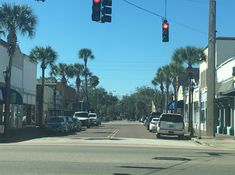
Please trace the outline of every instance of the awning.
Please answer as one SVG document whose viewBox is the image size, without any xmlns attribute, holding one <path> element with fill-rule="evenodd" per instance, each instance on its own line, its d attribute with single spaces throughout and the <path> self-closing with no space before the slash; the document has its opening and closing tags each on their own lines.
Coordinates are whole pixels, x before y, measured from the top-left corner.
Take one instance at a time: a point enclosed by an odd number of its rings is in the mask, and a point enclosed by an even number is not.
<svg viewBox="0 0 235 175">
<path fill-rule="evenodd" d="M 225 81 L 217 84 L 216 87 L 217 96 L 219 97 L 220 96 L 235 96 L 235 90 L 234 83 L 233 79 L 229 79 L 228 81 Z"/>
<path fill-rule="evenodd" d="M 10 98 L 11 96 L 10 100 L 10 104 L 23 104 L 23 100 L 21 94 L 15 90 L 13 89 L 11 89 L 10 92 Z M 6 95 L 6 88 L 4 87 L 0 87 L 0 103 L 5 103 Z"/>
<path fill-rule="evenodd" d="M 228 96 L 235 96 L 235 88 L 226 92 L 221 92 L 221 95 Z"/>
</svg>

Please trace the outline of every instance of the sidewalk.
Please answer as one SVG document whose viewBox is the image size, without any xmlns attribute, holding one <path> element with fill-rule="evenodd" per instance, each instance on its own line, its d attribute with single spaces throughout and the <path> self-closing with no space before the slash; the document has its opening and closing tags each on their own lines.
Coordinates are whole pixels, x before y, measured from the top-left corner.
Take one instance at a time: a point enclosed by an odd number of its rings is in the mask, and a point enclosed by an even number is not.
<svg viewBox="0 0 235 175">
<path fill-rule="evenodd" d="M 196 137 L 192 138 L 193 141 L 197 143 L 202 145 L 206 145 L 217 149 L 234 149 L 235 151 L 235 136 L 230 136 L 218 134 L 217 133 L 215 137 L 202 136 L 201 139 L 200 139 Z"/>
<path fill-rule="evenodd" d="M 0 135 L 0 143 L 11 143 L 24 141 L 29 140 L 36 138 L 46 137 L 45 136 L 47 135 L 45 131 L 45 130 L 35 126 L 27 126 L 27 127 L 16 129 L 10 130 L 7 135 L 8 136 Z"/>
</svg>

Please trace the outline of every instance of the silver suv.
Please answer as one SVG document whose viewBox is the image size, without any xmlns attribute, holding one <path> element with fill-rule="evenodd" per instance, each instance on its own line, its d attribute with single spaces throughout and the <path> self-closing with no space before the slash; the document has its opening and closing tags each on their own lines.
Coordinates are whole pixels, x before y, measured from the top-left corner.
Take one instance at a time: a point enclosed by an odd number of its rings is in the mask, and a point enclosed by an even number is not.
<svg viewBox="0 0 235 175">
<path fill-rule="evenodd" d="M 69 125 L 67 121 L 65 116 L 58 116 L 54 117 L 50 117 L 48 118 L 46 126 L 47 130 L 52 132 L 64 134 L 68 134 L 69 130 L 70 132 L 69 127 Z"/>
<path fill-rule="evenodd" d="M 183 139 L 184 135 L 184 124 L 183 117 L 181 115 L 172 113 L 162 113 L 160 117 L 158 122 L 157 127 L 156 137 L 159 138 L 161 134 L 162 135 L 176 135 L 181 139 Z"/>
</svg>

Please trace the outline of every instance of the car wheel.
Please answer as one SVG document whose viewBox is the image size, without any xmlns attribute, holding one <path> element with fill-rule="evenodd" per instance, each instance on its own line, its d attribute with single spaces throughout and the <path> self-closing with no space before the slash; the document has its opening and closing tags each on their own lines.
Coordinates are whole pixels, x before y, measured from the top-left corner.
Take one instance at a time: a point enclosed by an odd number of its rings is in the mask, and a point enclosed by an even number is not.
<svg viewBox="0 0 235 175">
<path fill-rule="evenodd" d="M 178 139 L 183 140 L 184 139 L 184 135 L 178 135 Z"/>
<path fill-rule="evenodd" d="M 156 138 L 160 138 L 160 134 L 158 132 L 156 135 Z"/>
</svg>

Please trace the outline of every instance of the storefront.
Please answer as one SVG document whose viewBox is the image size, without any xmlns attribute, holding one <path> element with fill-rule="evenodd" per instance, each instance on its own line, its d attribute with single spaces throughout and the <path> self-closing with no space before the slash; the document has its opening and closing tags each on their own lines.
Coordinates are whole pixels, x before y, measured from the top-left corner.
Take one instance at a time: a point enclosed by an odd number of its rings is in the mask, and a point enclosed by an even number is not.
<svg viewBox="0 0 235 175">
<path fill-rule="evenodd" d="M 21 94 L 17 91 L 13 89 L 11 89 L 10 92 L 11 96 L 10 101 L 10 115 L 9 124 L 10 128 L 18 128 L 22 127 L 23 108 L 22 103 L 23 105 L 23 102 Z M 1 129 L 4 123 L 4 110 L 5 106 L 6 92 L 6 88 L 1 86 L 0 87 L 0 123 L 1 127 L 0 127 Z"/>
</svg>

